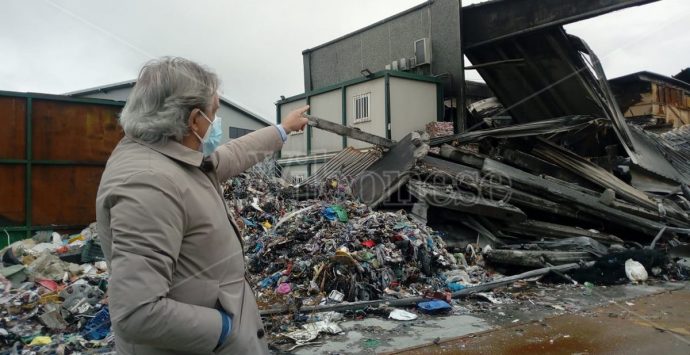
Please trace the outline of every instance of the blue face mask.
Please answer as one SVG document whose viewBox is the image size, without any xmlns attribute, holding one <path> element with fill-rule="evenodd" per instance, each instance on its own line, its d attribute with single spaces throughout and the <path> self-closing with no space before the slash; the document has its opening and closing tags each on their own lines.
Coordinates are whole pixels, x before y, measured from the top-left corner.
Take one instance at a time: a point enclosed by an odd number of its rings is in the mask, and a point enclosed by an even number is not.
<svg viewBox="0 0 690 355">
<path fill-rule="evenodd" d="M 205 158 L 211 155 L 221 143 L 222 133 L 222 118 L 216 115 L 214 120 L 212 121 L 205 115 L 203 111 L 200 111 L 204 118 L 206 118 L 209 122 L 211 124 L 207 130 L 203 138 L 194 132 L 197 137 L 201 141 L 203 150 L 202 151 Z"/>
</svg>

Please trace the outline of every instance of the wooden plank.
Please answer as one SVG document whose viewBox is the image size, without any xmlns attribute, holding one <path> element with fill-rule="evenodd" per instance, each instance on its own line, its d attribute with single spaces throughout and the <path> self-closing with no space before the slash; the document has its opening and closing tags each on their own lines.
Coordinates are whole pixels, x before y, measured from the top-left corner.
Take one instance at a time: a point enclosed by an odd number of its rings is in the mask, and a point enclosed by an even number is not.
<svg viewBox="0 0 690 355">
<path fill-rule="evenodd" d="M 580 210 L 602 219 L 618 225 L 639 231 L 647 235 L 654 236 L 663 226 L 663 224 L 639 217 L 602 204 L 596 197 L 574 190 L 565 186 L 558 185 L 548 180 L 533 175 L 491 159 L 485 159 L 482 170 L 484 173 L 495 174 L 509 178 L 513 184 L 517 187 L 557 202 L 568 204 Z"/>
<path fill-rule="evenodd" d="M 343 136 L 344 135 L 351 138 L 376 145 L 391 148 L 395 143 L 394 141 L 353 128 L 342 125 L 311 115 L 306 114 L 304 115 L 309 121 L 309 125 L 315 128 L 317 128 Z"/>
<path fill-rule="evenodd" d="M 430 205 L 467 213 L 477 215 L 489 217 L 496 219 L 515 222 L 527 220 L 527 216 L 518 208 L 512 205 L 505 203 L 499 203 L 471 193 L 456 190 L 448 191 L 441 190 L 437 187 L 413 180 L 408 183 L 408 189 L 412 195 Z"/>
<path fill-rule="evenodd" d="M 4 97 L 0 97 L 0 119 L 2 117 L 3 129 L 0 129 L 0 159 L 26 159 L 25 143 L 26 129 L 25 125 L 26 115 L 26 98 Z"/>
</svg>

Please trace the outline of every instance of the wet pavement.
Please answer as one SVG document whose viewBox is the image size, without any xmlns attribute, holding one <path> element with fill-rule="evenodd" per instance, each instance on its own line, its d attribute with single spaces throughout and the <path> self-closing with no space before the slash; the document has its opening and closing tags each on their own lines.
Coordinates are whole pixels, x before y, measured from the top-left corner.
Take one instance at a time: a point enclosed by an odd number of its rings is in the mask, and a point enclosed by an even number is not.
<svg viewBox="0 0 690 355">
<path fill-rule="evenodd" d="M 690 287 L 686 284 L 683 288 L 635 298 L 618 298 L 604 306 L 573 314 L 565 314 L 512 325 L 496 329 L 437 342 L 393 353 L 400 354 L 444 354 L 461 352 L 465 354 L 590 354 L 598 353 L 643 354 L 690 354 Z"/>
<path fill-rule="evenodd" d="M 590 288 L 566 284 L 554 285 L 530 283 L 518 283 L 493 293 L 499 303 L 493 303 L 476 296 L 455 301 L 453 314 L 445 316 L 420 315 L 418 320 L 404 322 L 374 317 L 339 323 L 344 332 L 338 335 L 325 335 L 318 339 L 318 344 L 301 347 L 293 351 L 298 354 L 363 354 L 391 353 L 418 354 L 479 353 L 484 354 L 529 353 L 580 354 L 603 353 L 648 353 L 659 350 L 666 354 L 690 354 L 690 283 L 659 282 L 642 285 L 625 285 Z"/>
</svg>

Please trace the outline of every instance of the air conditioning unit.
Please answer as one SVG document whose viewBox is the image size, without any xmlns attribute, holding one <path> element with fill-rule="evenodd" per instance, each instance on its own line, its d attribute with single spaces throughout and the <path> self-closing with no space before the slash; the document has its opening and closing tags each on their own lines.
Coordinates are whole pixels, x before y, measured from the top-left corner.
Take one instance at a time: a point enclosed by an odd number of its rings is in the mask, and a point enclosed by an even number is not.
<svg viewBox="0 0 690 355">
<path fill-rule="evenodd" d="M 414 52 L 417 66 L 431 63 L 431 42 L 429 38 L 422 38 L 414 41 Z"/>
<path fill-rule="evenodd" d="M 400 69 L 399 68 L 398 62 L 399 61 L 395 60 L 391 63 L 391 69 L 396 71 Z"/>
<path fill-rule="evenodd" d="M 409 69 L 408 64 L 407 58 L 402 58 L 400 59 L 399 60 L 400 65 L 400 70 L 401 70 L 405 71 Z"/>
<path fill-rule="evenodd" d="M 385 66 L 385 70 L 391 70 L 391 65 L 390 64 L 386 64 Z"/>
<path fill-rule="evenodd" d="M 416 58 L 414 57 L 412 57 L 408 59 L 409 67 L 412 68 L 416 67 L 417 65 Z"/>
</svg>

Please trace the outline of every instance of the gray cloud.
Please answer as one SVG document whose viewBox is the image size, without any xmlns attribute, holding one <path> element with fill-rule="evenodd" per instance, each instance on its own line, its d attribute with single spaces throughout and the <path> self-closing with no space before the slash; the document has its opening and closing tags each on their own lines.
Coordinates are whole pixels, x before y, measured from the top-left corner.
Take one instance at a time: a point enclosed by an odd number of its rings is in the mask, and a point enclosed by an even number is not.
<svg viewBox="0 0 690 355">
<path fill-rule="evenodd" d="M 222 77 L 224 94 L 270 120 L 274 119 L 274 101 L 281 95 L 289 96 L 303 91 L 301 51 L 357 29 L 418 4 L 421 0 L 351 1 L 285 0 L 242 1 L 122 0 L 115 2 L 84 0 L 62 1 L 36 0 L 10 0 L 4 2 L 0 18 L 0 90 L 61 93 L 135 78 L 141 65 L 152 57 L 167 55 L 183 56 L 203 63 L 214 69 Z M 690 14 L 690 2 L 679 0 L 665 0 L 660 2 L 603 16 L 567 26 L 568 31 L 584 38 L 604 59 L 604 65 L 610 77 L 640 70 L 650 70 L 665 74 L 673 74 L 688 65 L 688 23 L 679 19 Z M 467 78 L 478 79 L 477 73 L 469 73 Z"/>
</svg>

